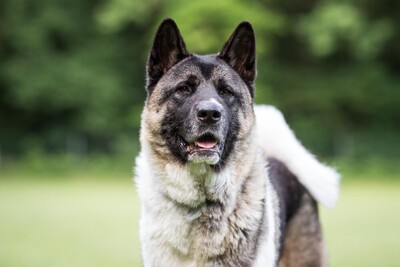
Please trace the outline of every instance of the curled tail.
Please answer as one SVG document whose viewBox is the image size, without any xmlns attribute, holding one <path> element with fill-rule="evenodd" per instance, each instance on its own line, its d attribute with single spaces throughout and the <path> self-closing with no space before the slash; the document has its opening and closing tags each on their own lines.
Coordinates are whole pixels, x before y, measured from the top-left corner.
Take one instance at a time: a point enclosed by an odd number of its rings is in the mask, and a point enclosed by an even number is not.
<svg viewBox="0 0 400 267">
<path fill-rule="evenodd" d="M 255 110 L 257 129 L 258 143 L 268 157 L 273 157 L 283 162 L 293 174 L 297 176 L 299 180 L 308 190 L 315 199 L 322 204 L 328 207 L 333 207 L 337 201 L 339 196 L 339 189 L 340 175 L 332 168 L 318 161 L 315 156 L 308 152 L 296 137 L 287 124 L 281 112 L 272 106 L 263 105 L 255 106 Z"/>
</svg>

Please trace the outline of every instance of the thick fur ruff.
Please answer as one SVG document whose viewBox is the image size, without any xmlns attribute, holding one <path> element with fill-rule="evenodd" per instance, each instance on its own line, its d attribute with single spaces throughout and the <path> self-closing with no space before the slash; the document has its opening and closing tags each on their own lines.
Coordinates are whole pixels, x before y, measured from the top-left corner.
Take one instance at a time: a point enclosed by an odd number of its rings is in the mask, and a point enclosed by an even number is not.
<svg viewBox="0 0 400 267">
<path fill-rule="evenodd" d="M 228 225 L 223 223 L 213 226 L 205 232 L 199 225 L 204 220 L 203 216 L 208 212 L 207 198 L 221 200 L 224 205 L 224 212 L 208 215 L 229 217 L 235 209 L 241 208 L 241 217 L 237 216 L 238 225 L 245 224 L 258 228 L 263 220 L 262 231 L 257 231 L 259 241 L 256 255 L 252 255 L 253 266 L 276 266 L 280 252 L 280 240 L 284 234 L 280 228 L 282 222 L 279 217 L 279 204 L 278 195 L 268 176 L 267 166 L 264 162 L 265 155 L 282 161 L 316 199 L 325 205 L 332 207 L 337 199 L 339 188 L 339 175 L 332 169 L 317 161 L 298 141 L 286 123 L 281 113 L 274 106 L 255 106 L 257 126 L 250 140 L 254 140 L 253 144 L 248 144 L 246 153 L 240 154 L 222 173 L 214 174 L 205 166 L 180 166 L 174 162 L 162 164 L 149 149 L 147 140 L 142 137 L 142 151 L 136 160 L 136 183 L 142 205 L 141 210 L 140 232 L 144 266 L 227 266 L 222 263 L 210 262 L 210 258 L 217 257 L 229 248 L 225 247 L 226 237 L 231 230 Z M 256 202 L 265 198 L 264 212 L 246 207 L 250 198 Z M 240 195 L 244 182 L 246 185 L 245 194 Z M 142 136 L 147 136 L 146 127 L 142 127 Z M 252 177 L 251 181 L 243 182 L 247 177 Z M 211 231 L 213 227 L 217 228 L 215 232 Z M 231 239 L 237 238 L 232 234 Z M 274 125 L 268 129 L 267 125 Z M 278 147 L 284 147 L 283 151 Z"/>
</svg>

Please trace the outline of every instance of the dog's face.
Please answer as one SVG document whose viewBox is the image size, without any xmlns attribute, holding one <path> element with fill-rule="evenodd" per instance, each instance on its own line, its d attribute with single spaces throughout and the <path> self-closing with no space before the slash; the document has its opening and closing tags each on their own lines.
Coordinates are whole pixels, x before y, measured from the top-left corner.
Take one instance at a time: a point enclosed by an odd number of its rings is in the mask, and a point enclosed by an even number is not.
<svg viewBox="0 0 400 267">
<path fill-rule="evenodd" d="M 222 49 L 218 55 L 207 55 L 203 56 L 187 53 L 183 40 L 175 23 L 171 20 L 165 20 L 160 26 L 157 32 L 147 66 L 147 86 L 148 96 L 145 110 L 148 132 L 146 137 L 150 142 L 152 148 L 160 158 L 173 158 L 183 164 L 190 162 L 195 163 L 206 163 L 218 170 L 222 168 L 240 141 L 248 135 L 252 127 L 254 118 L 252 107 L 254 94 L 255 62 L 255 42 L 253 29 L 249 23 L 245 22 L 240 24 Z"/>
</svg>

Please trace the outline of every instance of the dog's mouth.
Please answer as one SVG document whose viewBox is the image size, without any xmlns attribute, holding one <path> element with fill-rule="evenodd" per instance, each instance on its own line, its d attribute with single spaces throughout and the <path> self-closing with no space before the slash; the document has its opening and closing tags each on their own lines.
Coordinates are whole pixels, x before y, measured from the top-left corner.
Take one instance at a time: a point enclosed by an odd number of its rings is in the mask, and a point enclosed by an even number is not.
<svg viewBox="0 0 400 267">
<path fill-rule="evenodd" d="M 186 148 L 187 153 L 188 151 L 188 157 L 189 161 L 198 162 L 205 162 L 211 164 L 216 164 L 219 160 L 222 149 L 222 145 L 218 138 L 213 134 L 208 132 L 202 135 L 192 142 L 187 143 Z"/>
<path fill-rule="evenodd" d="M 218 145 L 218 143 L 217 139 L 214 135 L 210 133 L 206 133 L 201 136 L 195 141 L 187 146 L 187 152 L 191 153 L 194 152 L 202 150 L 216 150 Z"/>
</svg>

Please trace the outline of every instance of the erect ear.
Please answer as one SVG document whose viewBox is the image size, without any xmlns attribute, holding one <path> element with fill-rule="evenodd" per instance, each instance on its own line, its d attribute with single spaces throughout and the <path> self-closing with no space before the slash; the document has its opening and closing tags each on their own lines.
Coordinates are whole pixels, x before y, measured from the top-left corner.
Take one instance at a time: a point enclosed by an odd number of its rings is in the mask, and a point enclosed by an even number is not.
<svg viewBox="0 0 400 267">
<path fill-rule="evenodd" d="M 159 80 L 170 68 L 183 59 L 189 55 L 186 49 L 185 44 L 182 38 L 178 28 L 175 22 L 171 19 L 165 19 L 160 25 L 158 29 L 153 42 L 153 46 L 149 57 L 147 65 L 147 89 L 149 94 Z"/>
<path fill-rule="evenodd" d="M 255 35 L 252 26 L 249 22 L 245 21 L 239 24 L 229 39 L 225 44 L 219 54 L 219 58 L 223 59 L 226 63 L 232 67 L 252 90 L 250 92 L 253 98 L 254 92 L 253 86 L 256 75 L 256 66 Z"/>
</svg>

